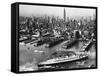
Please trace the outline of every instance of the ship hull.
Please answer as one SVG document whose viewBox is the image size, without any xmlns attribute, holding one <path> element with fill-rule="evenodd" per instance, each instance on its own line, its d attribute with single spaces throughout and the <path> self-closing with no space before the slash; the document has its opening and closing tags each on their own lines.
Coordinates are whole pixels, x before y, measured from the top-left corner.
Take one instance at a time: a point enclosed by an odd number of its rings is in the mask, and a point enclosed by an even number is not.
<svg viewBox="0 0 100 76">
<path fill-rule="evenodd" d="M 38 64 L 39 67 L 46 66 L 53 66 L 61 64 L 74 62 L 84 60 L 88 59 L 88 56 L 81 58 L 70 61 L 66 61 L 62 62 L 64 61 L 56 63 L 44 64 Z"/>
</svg>

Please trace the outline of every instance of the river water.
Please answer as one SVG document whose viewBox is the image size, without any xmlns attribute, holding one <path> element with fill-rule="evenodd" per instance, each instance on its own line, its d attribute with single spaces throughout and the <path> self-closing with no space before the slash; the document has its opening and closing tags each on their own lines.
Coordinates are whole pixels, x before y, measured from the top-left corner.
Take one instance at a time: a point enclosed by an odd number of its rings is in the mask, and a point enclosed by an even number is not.
<svg viewBox="0 0 100 76">
<path fill-rule="evenodd" d="M 20 64 L 19 69 L 21 71 L 34 71 L 45 70 L 49 70 L 64 69 L 68 69 L 83 68 L 87 68 L 96 67 L 96 53 L 95 44 L 93 44 L 89 50 L 88 55 L 89 55 L 88 59 L 74 62 L 68 63 L 59 64 L 55 66 L 48 66 L 38 67 L 38 63 L 46 60 L 50 59 L 52 53 L 59 51 L 65 50 L 63 51 L 70 51 L 68 50 L 73 51 L 80 51 L 79 49 L 87 42 L 81 41 L 79 41 L 77 45 L 75 45 L 69 49 L 62 49 L 63 44 L 67 42 L 68 41 L 65 41 L 53 47 L 49 48 L 45 48 L 45 44 L 41 46 L 35 47 L 32 45 L 27 45 L 29 44 L 22 46 L 24 45 L 20 45 L 19 50 L 19 66 Z"/>
</svg>

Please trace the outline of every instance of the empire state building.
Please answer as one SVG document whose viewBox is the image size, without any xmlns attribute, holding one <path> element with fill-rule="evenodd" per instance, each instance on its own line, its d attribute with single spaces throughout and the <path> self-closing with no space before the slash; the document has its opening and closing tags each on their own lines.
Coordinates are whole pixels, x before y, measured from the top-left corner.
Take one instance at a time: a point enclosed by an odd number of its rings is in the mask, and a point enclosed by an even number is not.
<svg viewBox="0 0 100 76">
<path fill-rule="evenodd" d="M 64 17 L 64 22 L 66 22 L 66 11 L 64 7 L 64 15 L 63 19 Z"/>
</svg>

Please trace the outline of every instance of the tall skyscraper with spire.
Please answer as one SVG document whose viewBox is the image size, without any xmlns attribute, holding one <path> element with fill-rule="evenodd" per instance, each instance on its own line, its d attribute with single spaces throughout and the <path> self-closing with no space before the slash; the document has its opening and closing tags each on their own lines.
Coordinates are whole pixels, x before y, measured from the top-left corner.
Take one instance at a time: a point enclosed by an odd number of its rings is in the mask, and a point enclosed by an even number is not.
<svg viewBox="0 0 100 76">
<path fill-rule="evenodd" d="M 66 21 L 66 11 L 64 7 L 64 15 L 63 19 L 64 17 L 64 21 Z"/>
</svg>

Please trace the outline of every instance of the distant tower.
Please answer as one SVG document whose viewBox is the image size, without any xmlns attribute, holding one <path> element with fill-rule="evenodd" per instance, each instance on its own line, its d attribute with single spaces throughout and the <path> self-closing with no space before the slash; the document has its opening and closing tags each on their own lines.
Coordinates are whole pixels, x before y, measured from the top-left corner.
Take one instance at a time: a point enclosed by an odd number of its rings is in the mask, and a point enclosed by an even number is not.
<svg viewBox="0 0 100 76">
<path fill-rule="evenodd" d="M 66 21 L 66 11 L 64 7 L 64 21 Z"/>
<path fill-rule="evenodd" d="M 96 20 L 96 13 L 94 13 L 93 16 L 93 20 Z"/>
</svg>

